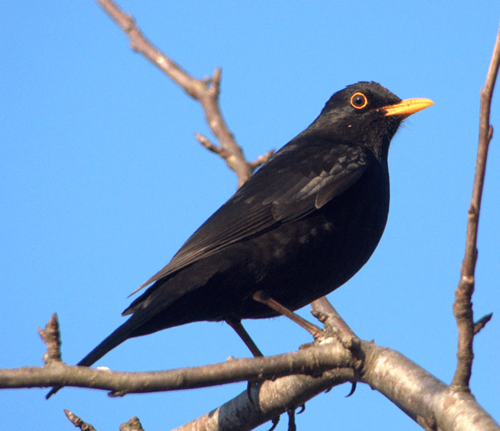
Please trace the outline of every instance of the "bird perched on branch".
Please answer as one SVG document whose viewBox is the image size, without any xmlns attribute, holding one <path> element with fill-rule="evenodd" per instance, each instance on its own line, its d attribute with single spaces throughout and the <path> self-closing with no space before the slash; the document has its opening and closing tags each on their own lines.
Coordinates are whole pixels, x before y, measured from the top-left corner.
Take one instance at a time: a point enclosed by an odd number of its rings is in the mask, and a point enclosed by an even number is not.
<svg viewBox="0 0 500 431">
<path fill-rule="evenodd" d="M 122 313 L 131 317 L 84 358 L 78 365 L 90 366 L 111 350 L 129 338 L 145 335 L 164 329 L 197 321 L 226 321 L 235 329 L 256 356 L 261 354 L 241 325 L 241 319 L 274 317 L 279 314 L 266 300 L 271 300 L 290 310 L 296 310 L 336 289 L 350 279 L 367 261 L 375 250 L 385 228 L 389 207 L 389 177 L 387 159 L 390 142 L 404 118 L 433 104 L 429 99 L 402 100 L 375 82 L 360 82 L 334 94 L 326 104 L 318 118 L 305 130 L 283 147 L 189 238 L 169 263 L 140 287 L 151 286 Z"/>
</svg>

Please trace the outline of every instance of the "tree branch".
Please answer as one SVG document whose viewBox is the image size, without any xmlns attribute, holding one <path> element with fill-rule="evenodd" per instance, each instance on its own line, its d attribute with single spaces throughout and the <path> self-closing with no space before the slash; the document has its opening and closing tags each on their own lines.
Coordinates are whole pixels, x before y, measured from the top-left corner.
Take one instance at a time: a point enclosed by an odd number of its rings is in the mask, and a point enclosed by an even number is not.
<svg viewBox="0 0 500 431">
<path fill-rule="evenodd" d="M 229 129 L 221 113 L 218 100 L 220 92 L 221 68 L 216 69 L 212 77 L 201 80 L 192 77 L 176 63 L 151 44 L 136 26 L 134 20 L 130 15 L 126 14 L 111 0 L 96 0 L 99 4 L 129 37 L 132 49 L 142 54 L 176 83 L 190 96 L 199 102 L 203 107 L 207 123 L 219 142 L 220 146 L 213 145 L 209 149 L 223 158 L 230 169 L 236 173 L 238 180 L 238 187 L 242 185 L 251 175 L 255 169 L 269 159 L 274 151 L 270 151 L 253 162 L 247 162 L 240 147 L 236 142 L 234 136 Z M 197 135 L 197 139 L 208 148 L 198 137 L 202 135 Z"/>
<path fill-rule="evenodd" d="M 485 84 L 480 93 L 480 111 L 479 140 L 475 175 L 471 202 L 468 211 L 468 216 L 465 253 L 461 268 L 461 275 L 459 285 L 455 292 L 455 301 L 453 308 L 459 332 L 457 354 L 457 368 L 451 385 L 456 391 L 470 392 L 469 384 L 471 375 L 473 356 L 473 340 L 475 328 L 471 298 L 474 290 L 474 280 L 477 255 L 477 238 L 479 218 L 489 144 L 494 130 L 490 124 L 490 114 L 491 102 L 500 62 L 500 30 L 499 28 Z"/>
<path fill-rule="evenodd" d="M 265 381 L 260 387 L 252 389 L 252 403 L 248 398 L 246 391 L 218 408 L 179 428 L 174 431 L 207 431 L 250 430 L 286 411 L 293 409 L 327 389 L 344 381 L 355 378 L 381 393 L 389 399 L 411 418 L 420 424 L 429 422 L 434 418 L 440 429 L 445 431 L 500 430 L 499 426 L 477 403 L 472 395 L 450 391 L 448 386 L 396 351 L 380 347 L 361 340 L 360 350 L 365 357 L 363 371 L 358 376 L 353 370 L 341 369 L 332 375 L 326 371 L 320 379 L 307 376 L 290 376 L 273 381 Z"/>
<path fill-rule="evenodd" d="M 127 394 L 197 388 L 250 380 L 264 382 L 252 388 L 250 399 L 246 391 L 217 409 L 180 428 L 181 430 L 194 429 L 226 430 L 233 429 L 250 429 L 287 411 L 292 411 L 313 397 L 332 387 L 349 381 L 366 383 L 387 397 L 410 417 L 420 423 L 428 423 L 434 417 L 440 428 L 446 430 L 500 430 L 493 420 L 477 403 L 472 395 L 453 390 L 402 355 L 390 349 L 384 348 L 349 335 L 353 331 L 344 323 L 337 327 L 340 317 L 327 306 L 321 309 L 323 321 L 333 324 L 318 340 L 297 351 L 281 355 L 248 359 L 231 359 L 224 363 L 158 372 L 144 373 L 126 373 L 68 365 L 57 361 L 43 367 L 28 367 L 0 370 L 0 388 L 72 386 L 111 390 L 111 396 L 122 396 Z"/>
<path fill-rule="evenodd" d="M 353 357 L 341 344 L 329 341 L 321 345 L 310 346 L 301 350 L 280 355 L 247 359 L 231 359 L 224 363 L 155 372 L 132 373 L 128 372 L 115 372 L 105 368 L 93 368 L 66 365 L 62 362 L 43 367 L 24 367 L 16 369 L 0 369 L 0 388 L 13 388 L 67 386 L 109 390 L 112 396 L 121 396 L 131 393 L 145 393 L 198 388 L 251 380 L 261 381 L 265 379 L 275 380 L 280 377 L 295 374 L 318 376 L 327 370 L 352 367 Z"/>
</svg>

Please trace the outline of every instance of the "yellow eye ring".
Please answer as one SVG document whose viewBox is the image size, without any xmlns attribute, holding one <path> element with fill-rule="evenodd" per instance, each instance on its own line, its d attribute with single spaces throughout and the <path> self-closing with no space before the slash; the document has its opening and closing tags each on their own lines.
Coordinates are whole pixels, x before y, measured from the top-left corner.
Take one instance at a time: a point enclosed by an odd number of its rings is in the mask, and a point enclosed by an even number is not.
<svg viewBox="0 0 500 431">
<path fill-rule="evenodd" d="M 362 109 L 366 107 L 368 103 L 368 100 L 364 94 L 359 92 L 355 92 L 357 93 L 353 94 L 350 100 L 351 106 L 355 108 L 356 109 Z"/>
</svg>

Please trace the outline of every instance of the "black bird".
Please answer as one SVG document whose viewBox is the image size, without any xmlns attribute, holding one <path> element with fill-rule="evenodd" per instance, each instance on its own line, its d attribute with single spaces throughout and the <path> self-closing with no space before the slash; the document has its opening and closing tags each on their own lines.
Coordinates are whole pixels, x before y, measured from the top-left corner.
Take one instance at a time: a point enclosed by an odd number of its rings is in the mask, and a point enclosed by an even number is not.
<svg viewBox="0 0 500 431">
<path fill-rule="evenodd" d="M 298 309 L 344 284 L 365 264 L 375 249 L 385 228 L 389 207 L 389 177 L 387 159 L 390 142 L 404 118 L 433 104 L 429 99 L 412 99 L 403 101 L 385 88 L 375 82 L 360 82 L 334 94 L 326 104 L 318 118 L 306 129 L 281 149 L 263 166 L 215 213 L 191 236 L 167 265 L 138 289 L 154 283 L 122 313 L 131 317 L 84 358 L 78 365 L 89 366 L 127 339 L 195 321 L 226 321 L 231 324 L 255 354 L 259 354 L 241 325 L 241 319 L 274 317 L 279 313 L 253 298 L 258 291 L 291 310 Z"/>
</svg>

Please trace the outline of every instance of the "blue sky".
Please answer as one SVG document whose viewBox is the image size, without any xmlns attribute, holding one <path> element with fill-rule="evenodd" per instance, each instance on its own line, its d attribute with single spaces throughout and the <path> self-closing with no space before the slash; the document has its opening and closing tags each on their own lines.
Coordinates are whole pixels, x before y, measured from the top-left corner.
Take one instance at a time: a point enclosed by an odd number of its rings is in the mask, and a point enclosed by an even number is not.
<svg viewBox="0 0 500 431">
<path fill-rule="evenodd" d="M 28 2 L 4 2 L 0 8 L 2 59 L 0 66 L 0 134 L 2 141 L 0 148 L 0 282 L 4 292 L 0 306 L 0 368 L 42 364 L 44 349 L 35 328 L 44 326 L 54 311 L 58 313 L 62 331 L 64 360 L 73 365 L 123 321 L 120 313 L 130 304 L 126 296 L 165 264 L 194 230 L 234 192 L 237 180 L 220 159 L 202 148 L 193 137 L 194 132 L 210 135 L 200 107 L 142 57 L 129 50 L 127 38 L 94 2 Z M 500 18 L 497 2 L 342 2 L 255 1 L 251 2 L 146 2 L 120 1 L 120 7 L 133 15 L 149 39 L 194 76 L 203 77 L 223 66 L 221 108 L 233 132 L 250 160 L 272 148 L 279 148 L 310 124 L 333 92 L 361 80 L 376 80 L 402 98 L 424 97 L 433 99 L 436 105 L 411 117 L 393 139 L 389 159 L 391 178 L 391 209 L 386 232 L 372 259 L 351 281 L 328 297 L 360 337 L 397 350 L 449 384 L 454 373 L 456 348 L 456 328 L 451 308 L 464 250 L 466 214 L 471 192 L 477 144 L 479 92 L 485 78 Z M 102 430 L 115 428 L 136 414 L 147 430 L 174 428 L 197 417 L 246 389 L 244 383 L 225 387 L 111 399 L 104 392 L 66 388 L 47 403 L 44 389 L 0 391 L 1 422 L 4 429 L 32 430 L 73 429 L 62 412 L 65 407 Z M 474 301 L 476 318 L 493 311 L 493 320 L 476 339 L 472 389 L 479 402 L 499 421 L 500 255 L 500 147 L 495 136 L 490 151 L 479 236 L 479 254 Z M 121 371 L 156 370 L 224 361 L 228 356 L 248 357 L 245 346 L 226 324 L 197 323 L 128 341 L 97 363 Z M 348 428 L 352 430 L 421 429 L 379 394 L 360 384 L 354 397 L 344 398 L 351 388 L 343 385 L 307 403 L 307 410 L 296 419 L 299 429 Z M 247 322 L 246 327 L 265 354 L 283 353 L 310 341 L 308 334 L 283 318 Z M 492 124 L 500 128 L 498 96 L 492 110 Z M 300 314 L 309 317 L 308 306 Z M 285 418 L 278 429 L 286 429 Z"/>
</svg>

